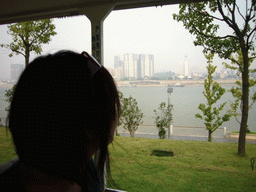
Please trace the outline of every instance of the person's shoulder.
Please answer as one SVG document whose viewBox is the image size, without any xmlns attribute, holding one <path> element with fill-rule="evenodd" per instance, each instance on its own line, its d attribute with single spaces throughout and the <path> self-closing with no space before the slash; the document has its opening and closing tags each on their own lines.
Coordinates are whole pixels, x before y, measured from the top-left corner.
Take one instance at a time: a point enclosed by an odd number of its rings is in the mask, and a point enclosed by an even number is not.
<svg viewBox="0 0 256 192">
<path fill-rule="evenodd" d="M 12 167 L 18 164 L 19 162 L 19 158 L 17 157 L 13 159 L 12 159 L 9 161 L 2 164 L 0 164 L 0 175 L 5 172 Z"/>
<path fill-rule="evenodd" d="M 16 159 L 13 159 L 0 165 L 0 182 L 1 192 L 14 191 L 23 191 L 20 183 L 21 179 L 19 173 L 19 167 L 20 163 L 18 158 L 14 158 Z"/>
<path fill-rule="evenodd" d="M 98 192 L 102 191 L 100 189 L 100 184 L 98 172 L 96 167 L 92 158 L 88 161 L 88 176 L 87 174 L 88 178 L 87 177 L 88 181 L 88 187 L 90 191 L 96 191 L 94 192 L 98 191 L 96 192 L 100 191 Z"/>
</svg>

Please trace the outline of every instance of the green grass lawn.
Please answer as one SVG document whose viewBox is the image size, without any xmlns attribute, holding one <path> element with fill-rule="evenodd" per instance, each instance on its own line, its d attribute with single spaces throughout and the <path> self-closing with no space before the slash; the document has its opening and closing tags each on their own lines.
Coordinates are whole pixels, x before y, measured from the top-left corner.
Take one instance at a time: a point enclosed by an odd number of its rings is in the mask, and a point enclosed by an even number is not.
<svg viewBox="0 0 256 192">
<path fill-rule="evenodd" d="M 11 134 L 8 130 L 8 134 L 6 134 L 6 128 L 2 127 L 0 127 L 0 164 L 1 164 L 14 158 L 17 156 L 15 150 L 14 151 L 14 146 L 12 142 Z"/>
<path fill-rule="evenodd" d="M 256 162 L 254 171 L 252 171 L 250 160 L 254 156 L 256 160 L 256 145 L 250 144 L 246 144 L 246 157 L 241 157 L 237 155 L 237 144 L 229 143 L 216 143 L 192 141 L 179 141 L 154 139 L 115 137 L 114 145 L 110 145 L 110 156 L 112 161 L 111 166 L 113 178 L 120 187 L 127 191 L 176 191 L 198 191 L 202 192 L 213 191 L 255 191 L 256 187 Z M 174 152 L 174 157 L 164 157 L 150 156 L 152 149 L 170 150 Z"/>
<path fill-rule="evenodd" d="M 111 169 L 114 180 L 121 189 L 131 192 L 151 191 L 154 192 L 168 192 L 173 191 L 177 192 L 182 191 L 183 192 L 191 191 L 200 192 L 221 191 L 225 192 L 230 191 L 246 191 L 251 192 L 256 190 L 256 162 L 254 171 L 252 171 L 250 160 L 253 156 L 256 160 L 256 144 L 246 144 L 246 157 L 241 157 L 237 155 L 237 144 L 231 143 L 216 143 L 193 141 L 181 141 L 139 138 L 128 138 L 119 136 L 115 138 L 114 142 L 110 146 Z M 0 164 L 16 157 L 12 142 L 10 135 L 6 136 L 5 128 L 0 128 Z M 153 149 L 173 151 L 175 156 L 164 157 L 150 156 Z"/>
</svg>

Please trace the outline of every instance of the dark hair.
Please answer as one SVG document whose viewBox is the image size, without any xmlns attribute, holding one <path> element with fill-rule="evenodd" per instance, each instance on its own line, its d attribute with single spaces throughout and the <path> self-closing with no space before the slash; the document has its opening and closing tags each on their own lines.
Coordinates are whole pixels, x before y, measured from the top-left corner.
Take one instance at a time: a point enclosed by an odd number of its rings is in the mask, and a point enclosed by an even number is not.
<svg viewBox="0 0 256 192">
<path fill-rule="evenodd" d="M 84 152 L 87 146 L 100 144 L 100 151 L 99 159 L 97 163 L 102 185 L 104 180 L 102 179 L 104 163 L 108 154 L 108 139 L 111 126 L 118 120 L 120 107 L 120 103 L 117 90 L 113 78 L 103 66 L 92 76 L 87 64 L 87 58 L 81 54 L 69 51 L 61 51 L 52 55 L 42 56 L 37 58 L 26 67 L 19 80 L 16 87 L 11 105 L 9 116 L 9 126 L 20 161 L 47 173 L 73 181 L 82 180 L 77 176 L 83 172 L 80 165 L 85 164 L 85 159 L 89 158 Z M 88 137 L 88 131 L 93 131 L 98 134 L 93 135 L 92 141 Z"/>
</svg>

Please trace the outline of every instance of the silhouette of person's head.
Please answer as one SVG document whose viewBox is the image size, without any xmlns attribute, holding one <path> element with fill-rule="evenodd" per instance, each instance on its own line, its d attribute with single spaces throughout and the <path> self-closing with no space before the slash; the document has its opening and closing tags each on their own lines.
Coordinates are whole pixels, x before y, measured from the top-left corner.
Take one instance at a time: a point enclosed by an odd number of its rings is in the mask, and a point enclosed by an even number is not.
<svg viewBox="0 0 256 192">
<path fill-rule="evenodd" d="M 20 161 L 30 166 L 49 174 L 73 181 L 79 181 L 81 176 L 86 168 L 86 163 L 98 149 L 100 150 L 99 167 L 103 167 L 104 162 L 108 153 L 107 145 L 112 142 L 115 125 L 118 119 L 120 106 L 118 94 L 113 78 L 105 68 L 94 62 L 90 56 L 84 52 L 81 54 L 69 51 L 61 51 L 56 53 L 38 57 L 28 65 L 22 74 L 16 86 L 9 114 L 9 125 Z"/>
</svg>

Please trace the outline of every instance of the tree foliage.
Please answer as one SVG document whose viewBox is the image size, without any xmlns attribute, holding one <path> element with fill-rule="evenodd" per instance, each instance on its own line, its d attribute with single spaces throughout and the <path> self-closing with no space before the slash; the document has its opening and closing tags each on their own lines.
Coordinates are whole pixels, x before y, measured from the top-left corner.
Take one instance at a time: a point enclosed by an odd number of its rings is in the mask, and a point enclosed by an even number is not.
<svg viewBox="0 0 256 192">
<path fill-rule="evenodd" d="M 199 114 L 199 113 L 194 116 L 197 118 L 204 119 L 206 128 L 208 131 L 208 141 L 212 141 L 212 133 L 217 129 L 223 124 L 223 122 L 229 121 L 231 114 L 227 113 L 221 117 L 220 113 L 224 108 L 226 104 L 226 102 L 217 107 L 213 107 L 222 96 L 225 92 L 225 89 L 221 87 L 218 83 L 213 81 L 213 75 L 217 67 L 218 66 L 215 66 L 211 65 L 214 55 L 213 54 L 205 55 L 205 56 L 208 60 L 208 65 L 207 67 L 208 75 L 204 83 L 204 89 L 203 94 L 207 101 L 207 105 L 203 104 L 200 104 L 198 108 L 202 111 L 203 115 Z"/>
<path fill-rule="evenodd" d="M 37 54 L 41 54 L 42 50 L 42 44 L 46 44 L 50 42 L 51 40 L 51 36 L 53 36 L 57 34 L 54 30 L 56 25 L 52 24 L 52 19 L 44 19 L 46 20 L 29 21 L 16 23 L 8 25 L 8 29 L 7 33 L 12 36 L 12 42 L 9 44 L 0 44 L 1 47 L 4 47 L 11 50 L 12 51 L 10 55 L 8 56 L 12 57 L 14 53 L 18 55 L 19 54 L 23 55 L 25 58 L 25 65 L 26 67 L 29 63 L 30 52 L 34 52 Z"/>
<path fill-rule="evenodd" d="M 235 118 L 238 123 L 241 124 L 241 122 L 238 118 L 240 115 L 241 117 L 242 109 L 242 82 L 240 81 L 236 81 L 236 86 L 234 86 L 229 90 L 235 99 L 235 101 L 231 103 L 230 108 L 230 112 Z M 232 56 L 231 55 L 230 61 L 231 59 L 231 64 L 225 63 L 227 62 L 223 62 L 226 68 L 230 69 L 237 70 L 237 75 L 239 76 L 243 69 L 243 59 L 242 52 L 240 51 L 238 51 L 236 57 Z M 256 92 L 254 92 L 250 97 L 250 89 L 256 85 L 256 80 L 251 78 L 250 77 L 250 73 L 255 73 L 256 71 L 256 69 L 249 69 L 249 89 L 249 94 L 251 102 L 249 105 L 249 110 L 255 102 L 256 100 Z M 250 58 L 249 61 L 249 67 L 250 67 L 252 63 L 255 58 Z M 250 132 L 249 128 L 247 126 L 247 132 Z"/>
<path fill-rule="evenodd" d="M 121 113 L 119 125 L 123 125 L 123 128 L 129 131 L 131 137 L 134 137 L 135 132 L 137 131 L 139 125 L 143 123 L 143 121 L 142 119 L 144 116 L 140 109 L 139 109 L 137 101 L 131 96 L 128 98 L 126 98 L 122 96 L 121 103 Z"/>
<path fill-rule="evenodd" d="M 5 101 L 9 103 L 9 106 L 4 110 L 8 112 L 10 111 L 10 106 L 13 96 L 16 85 L 13 85 L 13 87 L 11 89 L 5 90 L 5 94 L 6 100 Z"/>
<path fill-rule="evenodd" d="M 158 112 L 157 110 L 154 110 L 155 115 L 156 115 L 155 119 L 155 123 L 157 127 L 158 131 L 159 138 L 161 139 L 165 139 L 166 137 L 166 132 L 165 128 L 167 128 L 169 127 L 171 122 L 172 122 L 172 116 L 171 112 L 172 106 L 170 105 L 168 106 L 167 107 L 165 102 L 161 102 L 158 108 Z"/>
<path fill-rule="evenodd" d="M 204 47 L 204 53 L 210 52 L 218 54 L 220 58 L 229 59 L 232 54 L 237 52 L 237 51 L 241 50 L 241 40 L 245 43 L 246 48 L 249 50 L 254 50 L 254 46 L 253 42 L 255 38 L 255 13 L 256 9 L 254 0 L 252 0 L 250 4 L 247 0 L 243 2 L 246 3 L 247 10 L 244 10 L 245 13 L 242 13 L 240 7 L 236 1 L 224 0 L 218 0 L 216 1 L 207 1 L 196 3 L 184 4 L 180 4 L 180 9 L 179 14 L 173 14 L 173 18 L 178 21 L 182 21 L 185 28 L 188 29 L 191 34 L 195 35 L 196 41 L 195 39 L 194 43 L 197 47 L 199 45 Z M 223 31 L 220 32 L 220 24 L 217 23 L 224 23 L 234 31 L 223 35 Z M 239 17 L 243 21 L 239 26 Z"/>
<path fill-rule="evenodd" d="M 238 154 L 243 155 L 245 154 L 245 140 L 248 117 L 249 103 L 249 60 L 255 56 L 255 43 L 254 45 L 256 34 L 256 0 L 250 0 L 240 1 L 232 0 L 218 0 L 214 1 L 205 1 L 196 3 L 180 4 L 179 14 L 172 14 L 175 20 L 183 22 L 184 27 L 189 30 L 189 32 L 195 36 L 194 44 L 197 46 L 203 46 L 203 53 L 216 53 L 221 58 L 227 59 L 231 60 L 233 54 L 241 51 L 243 59 L 243 65 L 241 73 L 242 75 L 242 111 L 240 131 L 239 137 Z"/>
</svg>

